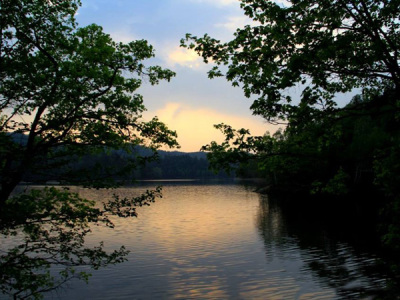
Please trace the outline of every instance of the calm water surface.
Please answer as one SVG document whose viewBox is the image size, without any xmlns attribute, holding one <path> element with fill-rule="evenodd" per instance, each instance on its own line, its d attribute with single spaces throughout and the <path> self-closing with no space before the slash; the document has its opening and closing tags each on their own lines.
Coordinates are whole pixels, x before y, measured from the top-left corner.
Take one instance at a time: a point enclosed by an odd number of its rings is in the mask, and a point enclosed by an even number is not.
<svg viewBox="0 0 400 300">
<path fill-rule="evenodd" d="M 108 249 L 116 249 L 124 244 L 131 252 L 127 262 L 95 271 L 88 284 L 75 280 L 62 289 L 46 295 L 46 299 L 360 299 L 359 290 L 372 290 L 383 284 L 383 280 L 374 277 L 368 269 L 374 262 L 375 256 L 343 242 L 330 238 L 321 230 L 315 227 L 303 229 L 303 223 L 289 224 L 279 208 L 271 204 L 266 197 L 253 192 L 254 187 L 233 184 L 229 185 L 182 183 L 164 185 L 163 197 L 149 207 L 139 208 L 139 218 L 115 220 L 116 229 L 96 227 L 87 242 L 94 245 L 103 240 Z M 108 198 L 111 192 L 82 189 L 76 189 L 82 196 L 93 199 Z M 119 194 L 125 196 L 136 195 L 148 187 L 130 187 L 117 190 Z"/>
</svg>

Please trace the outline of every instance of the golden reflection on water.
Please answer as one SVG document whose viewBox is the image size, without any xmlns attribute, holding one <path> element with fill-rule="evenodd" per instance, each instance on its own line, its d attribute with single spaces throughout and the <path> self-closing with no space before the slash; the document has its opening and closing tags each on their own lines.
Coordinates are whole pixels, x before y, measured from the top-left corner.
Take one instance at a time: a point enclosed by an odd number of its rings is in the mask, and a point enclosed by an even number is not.
<svg viewBox="0 0 400 300">
<path fill-rule="evenodd" d="M 151 235 L 147 235 L 144 243 L 160 243 L 170 251 L 180 248 L 189 248 L 193 251 L 200 250 L 198 255 L 204 255 L 203 247 L 213 241 L 223 241 L 229 233 L 235 232 L 230 242 L 235 245 L 238 240 L 246 239 L 249 231 L 255 233 L 255 222 L 254 217 L 257 212 L 258 204 L 258 196 L 254 193 L 241 193 L 246 198 L 234 199 L 218 186 L 211 186 L 204 191 L 204 186 L 199 187 L 199 193 L 191 187 L 186 190 L 183 185 L 179 194 L 175 193 L 173 187 L 164 187 L 163 198 L 159 199 L 148 207 L 142 207 L 138 209 L 139 218 L 113 218 L 116 228 L 112 230 L 96 230 L 96 238 L 106 241 L 110 234 L 114 236 L 116 232 L 120 235 L 124 235 L 122 241 L 130 237 L 136 237 L 146 233 L 151 227 Z M 99 192 L 104 200 L 112 196 L 112 191 L 102 191 L 86 189 L 77 189 L 81 196 L 91 199 L 99 199 Z M 129 188 L 117 189 L 118 194 L 122 196 L 136 196 L 140 191 Z M 244 201 L 251 201 L 252 205 L 244 207 L 240 204 Z M 214 246 L 218 250 L 218 242 Z M 196 195 L 195 200 L 192 195 Z"/>
<path fill-rule="evenodd" d="M 320 258 L 321 249 L 301 249 L 297 238 L 290 234 L 281 211 L 276 207 L 270 206 L 263 197 L 240 185 L 210 185 L 177 184 L 164 186 L 163 197 L 150 206 L 138 208 L 138 218 L 114 218 L 115 228 L 94 227 L 87 240 L 88 245 L 96 245 L 101 241 L 105 242 L 106 249 L 113 250 L 125 245 L 131 252 L 126 263 L 94 272 L 89 284 L 71 283 L 72 289 L 56 296 L 60 299 L 274 299 L 342 299 L 334 288 L 310 271 L 308 265 L 310 261 Z M 70 188 L 82 196 L 97 201 L 108 200 L 114 192 L 123 197 L 136 196 L 146 189 L 142 187 L 128 188 L 113 191 Z M 330 262 L 328 255 L 324 262 Z"/>
<path fill-rule="evenodd" d="M 166 186 L 163 191 L 163 197 L 149 207 L 143 207 L 138 210 L 139 215 L 137 219 L 114 219 L 116 228 L 112 230 L 101 228 L 95 228 L 89 242 L 104 241 L 110 244 L 110 250 L 123 244 L 132 251 L 129 262 L 148 261 L 158 277 L 167 283 L 168 290 L 174 292 L 165 299 L 334 299 L 335 293 L 330 290 L 308 292 L 301 286 L 296 278 L 288 274 L 281 260 L 289 258 L 281 254 L 264 253 L 263 240 L 260 240 L 259 227 L 260 222 L 268 222 L 268 240 L 278 240 L 282 238 L 282 217 L 278 211 L 269 211 L 269 207 L 265 207 L 258 194 L 239 186 L 204 186 Z M 110 197 L 111 192 L 88 190 L 78 190 L 81 196 L 93 199 Z M 140 189 L 123 188 L 116 192 L 122 196 L 136 196 Z"/>
</svg>

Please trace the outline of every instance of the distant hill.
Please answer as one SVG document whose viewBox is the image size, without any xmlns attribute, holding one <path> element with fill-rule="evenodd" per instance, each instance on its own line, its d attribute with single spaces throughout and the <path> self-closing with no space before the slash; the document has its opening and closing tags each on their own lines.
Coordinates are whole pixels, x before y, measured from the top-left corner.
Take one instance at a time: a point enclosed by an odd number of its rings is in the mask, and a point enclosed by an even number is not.
<svg viewBox="0 0 400 300">
<path fill-rule="evenodd" d="M 159 160 L 147 164 L 136 173 L 136 177 L 143 179 L 200 179 L 223 178 L 230 178 L 234 176 L 229 175 L 224 172 L 220 172 L 216 174 L 209 170 L 209 165 L 206 153 L 202 152 L 188 152 L 170 151 L 172 152 L 164 151 L 159 151 Z"/>
<path fill-rule="evenodd" d="M 101 177 L 111 177 L 117 180 L 146 179 L 199 179 L 230 178 L 234 175 L 229 175 L 224 172 L 220 172 L 216 174 L 209 170 L 209 165 L 206 153 L 202 152 L 158 151 L 158 159 L 155 160 L 151 159 L 145 163 L 137 156 L 150 157 L 154 154 L 150 149 L 135 146 L 130 153 L 122 149 L 109 151 L 95 155 L 85 155 L 83 158 L 78 156 L 62 157 L 62 163 L 56 165 L 43 156 L 43 168 L 29 171 L 23 180 L 31 182 L 45 182 L 50 180 L 63 181 L 67 178 L 69 182 L 73 178 L 76 183 L 92 180 L 94 176 L 100 174 Z M 21 145 L 25 145 L 27 141 L 27 136 L 19 133 L 11 134 L 13 141 Z M 125 172 L 118 172 L 122 170 Z"/>
<path fill-rule="evenodd" d="M 189 152 L 171 151 L 161 151 L 163 150 L 159 151 L 160 156 L 175 156 L 188 155 L 188 156 L 200 159 L 207 159 L 207 154 L 204 152 Z"/>
</svg>

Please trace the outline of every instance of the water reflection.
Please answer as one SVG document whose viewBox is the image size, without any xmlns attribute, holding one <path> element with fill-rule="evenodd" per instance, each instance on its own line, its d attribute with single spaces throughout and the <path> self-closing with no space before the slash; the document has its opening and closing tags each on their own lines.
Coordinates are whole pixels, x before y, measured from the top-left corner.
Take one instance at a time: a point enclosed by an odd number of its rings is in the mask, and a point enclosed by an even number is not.
<svg viewBox="0 0 400 300">
<path fill-rule="evenodd" d="M 331 289 L 335 294 L 335 298 L 344 299 L 357 299 L 378 294 L 385 288 L 385 280 L 380 273 L 376 271 L 377 256 L 361 250 L 347 242 L 329 236 L 323 226 L 314 219 L 298 218 L 291 216 L 286 216 L 284 211 L 275 200 L 271 200 L 266 196 L 260 196 L 260 209 L 257 218 L 258 229 L 264 241 L 268 261 L 273 261 L 275 256 L 286 261 L 291 261 L 295 264 L 301 262 L 297 270 L 301 274 L 311 274 L 314 280 L 322 285 L 322 289 Z M 354 229 L 347 228 L 348 232 Z"/>
<path fill-rule="evenodd" d="M 139 210 L 137 219 L 114 219 L 115 229 L 96 227 L 86 241 L 95 245 L 100 241 L 104 241 L 107 249 L 114 249 L 124 245 L 131 251 L 128 262 L 94 272 L 88 286 L 81 282 L 70 282 L 69 288 L 47 296 L 48 299 L 353 299 L 359 299 L 362 292 L 373 290 L 380 287 L 382 280 L 370 272 L 369 266 L 374 263 L 374 256 L 357 250 L 348 243 L 333 238 L 320 228 L 308 222 L 291 218 L 273 201 L 253 192 L 254 188 L 237 185 L 174 183 L 164 187 L 164 198 L 152 205 Z M 113 192 L 82 189 L 77 189 L 81 196 L 91 199 L 107 199 Z M 123 188 L 116 191 L 122 196 L 133 196 L 152 186 Z"/>
</svg>

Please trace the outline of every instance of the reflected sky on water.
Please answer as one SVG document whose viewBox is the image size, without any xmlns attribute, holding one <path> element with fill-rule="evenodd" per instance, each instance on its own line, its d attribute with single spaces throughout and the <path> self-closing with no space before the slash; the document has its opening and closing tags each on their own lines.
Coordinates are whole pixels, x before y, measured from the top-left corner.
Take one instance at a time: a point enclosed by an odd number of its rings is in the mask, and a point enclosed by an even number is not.
<svg viewBox="0 0 400 300">
<path fill-rule="evenodd" d="M 383 280 L 371 273 L 368 268 L 375 262 L 375 255 L 357 250 L 345 242 L 331 239 L 321 229 L 297 223 L 289 223 L 279 207 L 269 201 L 267 197 L 254 193 L 254 187 L 234 184 L 199 184 L 175 182 L 164 186 L 163 197 L 149 207 L 138 208 L 139 218 L 115 219 L 115 230 L 96 226 L 86 242 L 92 245 L 104 240 L 107 250 L 117 249 L 124 244 L 131 252 L 127 262 L 95 271 L 88 284 L 77 281 L 70 282 L 60 290 L 47 294 L 46 299 L 359 299 L 362 292 L 382 286 Z M 83 197 L 97 200 L 109 198 L 113 192 L 74 188 Z M 135 196 L 154 183 L 148 183 L 146 187 L 128 187 L 117 190 L 121 196 Z"/>
</svg>

